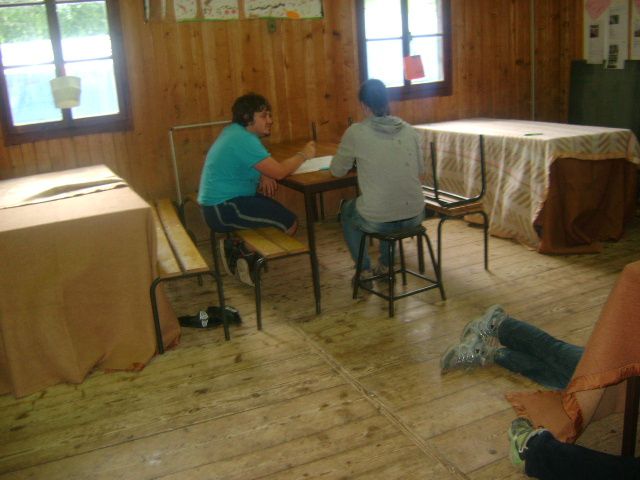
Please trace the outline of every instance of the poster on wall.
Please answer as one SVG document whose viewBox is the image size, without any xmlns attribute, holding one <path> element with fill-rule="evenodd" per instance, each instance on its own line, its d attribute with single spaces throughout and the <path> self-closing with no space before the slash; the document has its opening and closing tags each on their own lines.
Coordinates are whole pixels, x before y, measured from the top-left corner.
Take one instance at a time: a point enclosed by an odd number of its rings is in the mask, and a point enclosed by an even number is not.
<svg viewBox="0 0 640 480">
<path fill-rule="evenodd" d="M 239 5 L 237 0 L 200 0 L 201 2 L 203 18 L 207 20 L 229 20 L 238 19 L 240 15 Z"/>
<path fill-rule="evenodd" d="M 631 60 L 640 60 L 640 0 L 633 0 L 632 11 L 632 20 L 631 24 L 632 28 L 631 35 Z"/>
<path fill-rule="evenodd" d="M 605 57 L 605 45 L 608 27 L 608 17 L 607 12 L 612 0 L 585 0 L 585 23 L 585 39 L 584 44 L 587 63 L 596 64 L 603 64 Z"/>
<path fill-rule="evenodd" d="M 246 18 L 288 18 L 292 19 L 311 18 L 320 18 L 323 16 L 321 0 L 287 0 L 283 1 L 265 0 L 244 0 L 244 13 Z"/>
<path fill-rule="evenodd" d="M 197 0 L 173 0 L 174 6 L 174 13 L 176 21 L 185 21 L 194 20 L 197 15 Z"/>
<path fill-rule="evenodd" d="M 628 0 L 613 0 L 608 10 L 608 31 L 605 50 L 606 58 L 606 63 L 605 67 L 608 69 L 623 69 L 628 56 L 629 46 L 628 40 L 629 12 L 629 4 Z"/>
</svg>

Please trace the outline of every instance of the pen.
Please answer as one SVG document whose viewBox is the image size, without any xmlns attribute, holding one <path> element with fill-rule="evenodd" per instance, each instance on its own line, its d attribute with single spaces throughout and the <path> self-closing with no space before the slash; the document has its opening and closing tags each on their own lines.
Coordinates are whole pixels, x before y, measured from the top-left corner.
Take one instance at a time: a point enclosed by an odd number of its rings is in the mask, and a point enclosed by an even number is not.
<svg viewBox="0 0 640 480">
<path fill-rule="evenodd" d="M 525 133 L 524 136 L 534 136 L 543 135 L 543 133 Z"/>
</svg>

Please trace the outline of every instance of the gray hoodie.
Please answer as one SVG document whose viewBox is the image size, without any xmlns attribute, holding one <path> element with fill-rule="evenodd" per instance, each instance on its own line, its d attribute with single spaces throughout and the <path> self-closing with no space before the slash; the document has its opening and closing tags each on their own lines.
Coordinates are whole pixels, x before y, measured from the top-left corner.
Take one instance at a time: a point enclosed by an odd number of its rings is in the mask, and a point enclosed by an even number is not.
<svg viewBox="0 0 640 480">
<path fill-rule="evenodd" d="M 355 123 L 348 128 L 342 138 L 339 148 L 330 165 L 330 172 L 337 177 L 344 176 L 355 165 L 357 169 L 359 186 L 361 194 L 356 201 L 356 207 L 359 214 L 367 220 L 377 222 L 390 222 L 414 217 L 424 210 L 423 198 L 420 178 L 424 173 L 424 161 L 419 138 L 413 127 L 397 117 L 391 116 L 378 117 L 372 116 L 359 123 Z"/>
</svg>

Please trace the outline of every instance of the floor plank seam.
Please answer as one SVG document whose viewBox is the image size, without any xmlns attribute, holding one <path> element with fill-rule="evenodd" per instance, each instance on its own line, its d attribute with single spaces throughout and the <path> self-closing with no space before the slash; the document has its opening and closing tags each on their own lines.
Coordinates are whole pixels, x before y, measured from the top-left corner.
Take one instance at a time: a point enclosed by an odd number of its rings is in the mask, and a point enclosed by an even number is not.
<svg viewBox="0 0 640 480">
<path fill-rule="evenodd" d="M 293 322 L 289 322 L 293 328 L 314 351 L 319 355 L 350 385 L 373 405 L 375 409 L 379 412 L 400 431 L 418 448 L 427 456 L 437 461 L 456 477 L 465 480 L 469 478 L 451 463 L 436 452 L 416 433 L 388 406 L 374 393 L 369 390 L 360 382 L 354 377 L 310 336 L 301 328 Z"/>
</svg>

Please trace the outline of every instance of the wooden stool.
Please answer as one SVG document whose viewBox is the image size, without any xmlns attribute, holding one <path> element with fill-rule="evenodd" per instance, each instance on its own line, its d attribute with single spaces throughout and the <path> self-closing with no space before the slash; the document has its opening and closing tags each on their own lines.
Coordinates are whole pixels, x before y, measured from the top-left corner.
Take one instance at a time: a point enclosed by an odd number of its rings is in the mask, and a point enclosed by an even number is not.
<svg viewBox="0 0 640 480">
<path fill-rule="evenodd" d="M 441 278 L 441 272 L 434 255 L 431 243 L 424 226 L 420 225 L 416 227 L 390 233 L 384 233 L 364 232 L 361 240 L 356 268 L 356 274 L 353 289 L 353 299 L 357 298 L 358 289 L 361 288 L 387 300 L 389 304 L 389 317 L 394 316 L 394 301 L 412 295 L 432 289 L 439 288 L 442 300 L 446 300 L 445 294 Z M 385 274 L 380 274 L 365 278 L 360 278 L 362 270 L 362 264 L 367 237 L 388 242 L 388 257 L 392 263 Z M 422 240 L 425 238 L 436 279 L 430 278 L 421 273 L 406 268 L 402 240 L 413 237 L 417 237 L 417 241 L 420 270 L 423 271 L 424 259 L 424 254 Z M 400 293 L 395 293 L 395 276 L 398 272 L 402 274 L 403 285 L 407 285 L 407 273 L 428 282 L 424 286 Z M 388 283 L 388 293 L 367 286 L 371 281 L 381 279 L 386 276 Z M 395 247 L 397 241 L 400 254 L 400 269 L 395 269 Z"/>
</svg>

